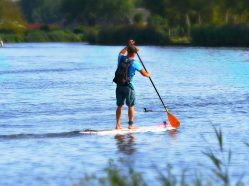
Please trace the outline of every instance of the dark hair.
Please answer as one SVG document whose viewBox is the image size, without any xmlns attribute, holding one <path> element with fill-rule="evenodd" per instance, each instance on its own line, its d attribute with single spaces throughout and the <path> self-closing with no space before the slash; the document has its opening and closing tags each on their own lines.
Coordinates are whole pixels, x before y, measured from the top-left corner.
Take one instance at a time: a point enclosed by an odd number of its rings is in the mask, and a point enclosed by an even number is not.
<svg viewBox="0 0 249 186">
<path fill-rule="evenodd" d="M 138 49 L 134 46 L 127 46 L 127 52 L 130 54 L 139 52 L 138 51 Z"/>
</svg>

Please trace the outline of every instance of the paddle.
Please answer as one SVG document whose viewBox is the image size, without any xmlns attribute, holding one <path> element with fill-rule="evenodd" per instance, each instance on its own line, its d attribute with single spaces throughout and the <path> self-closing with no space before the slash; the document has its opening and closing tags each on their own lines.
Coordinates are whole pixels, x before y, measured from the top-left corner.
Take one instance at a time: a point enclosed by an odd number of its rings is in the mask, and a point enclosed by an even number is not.
<svg viewBox="0 0 249 186">
<path fill-rule="evenodd" d="M 164 108 L 166 113 L 167 113 L 168 119 L 172 127 L 177 128 L 179 127 L 180 123 L 178 119 L 172 114 L 171 114 L 166 106 L 163 101 L 160 95 L 153 82 L 151 78 L 152 77 L 149 77 L 150 81 L 154 88 Z M 146 72 L 147 70 L 142 61 L 138 53 L 136 53 L 142 65 L 145 70 Z"/>
</svg>

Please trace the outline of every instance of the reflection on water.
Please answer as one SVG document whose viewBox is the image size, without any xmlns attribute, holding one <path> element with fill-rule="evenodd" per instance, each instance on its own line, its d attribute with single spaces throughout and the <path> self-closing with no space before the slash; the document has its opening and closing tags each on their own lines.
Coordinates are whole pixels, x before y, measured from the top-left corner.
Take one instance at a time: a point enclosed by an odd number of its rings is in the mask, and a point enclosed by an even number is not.
<svg viewBox="0 0 249 186">
<path fill-rule="evenodd" d="M 116 139 L 117 143 L 116 142 L 118 150 L 123 153 L 127 155 L 132 155 L 136 150 L 135 145 L 134 141 L 135 143 L 135 137 L 131 134 L 121 135 L 119 134 L 114 137 Z"/>
<path fill-rule="evenodd" d="M 135 153 L 137 149 L 136 150 L 136 145 L 135 141 L 136 139 L 133 133 L 129 133 L 131 134 L 123 134 L 125 135 L 119 134 L 115 135 L 114 139 L 116 139 L 116 143 L 118 151 L 125 154 L 126 155 L 131 155 Z M 168 130 L 167 133 L 170 138 L 176 138 L 178 133 L 178 131 L 176 130 Z M 153 133 L 155 134 L 157 134 L 158 133 Z M 163 134 L 166 135 L 166 133 Z M 152 133 L 154 132 L 150 132 Z M 147 132 L 146 134 L 148 134 Z"/>
<path fill-rule="evenodd" d="M 54 138 L 70 138 L 79 136 L 83 135 L 79 132 L 81 131 L 68 131 L 70 132 L 53 133 L 36 134 L 35 133 L 31 134 L 26 134 L 22 133 L 18 134 L 0 135 L 0 140 L 12 140 L 29 139 L 37 139 Z"/>
<path fill-rule="evenodd" d="M 178 137 L 177 136 L 178 131 L 176 130 L 169 130 L 167 131 L 170 137 L 174 138 Z"/>
</svg>

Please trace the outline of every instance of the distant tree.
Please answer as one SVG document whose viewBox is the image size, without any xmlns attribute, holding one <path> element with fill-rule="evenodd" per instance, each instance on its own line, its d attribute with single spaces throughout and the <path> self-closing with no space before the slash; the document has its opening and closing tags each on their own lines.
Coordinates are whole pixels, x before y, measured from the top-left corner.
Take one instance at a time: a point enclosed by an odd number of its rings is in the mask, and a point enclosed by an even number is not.
<svg viewBox="0 0 249 186">
<path fill-rule="evenodd" d="M 176 28 L 180 28 L 180 30 L 184 30 L 189 34 L 190 29 L 193 25 L 210 24 L 220 25 L 228 23 L 241 23 L 248 24 L 249 16 L 249 0 L 152 0 L 154 1 L 148 0 L 143 0 L 143 5 L 151 11 L 152 15 L 158 15 L 167 20 L 170 29 L 174 30 Z"/>
<path fill-rule="evenodd" d="M 248 13 L 249 11 L 249 1 L 247 0 L 220 0 L 221 2 L 221 7 L 225 20 L 226 23 L 237 23 L 246 22 L 246 20 L 243 20 L 243 15 Z"/>
<path fill-rule="evenodd" d="M 149 17 L 148 22 L 149 25 L 155 27 L 166 27 L 167 29 L 168 25 L 167 19 L 166 19 L 159 15 L 155 14 L 153 14 L 153 15 Z"/>
<path fill-rule="evenodd" d="M 29 23 L 40 23 L 47 24 L 56 22 L 61 20 L 63 16 L 61 16 L 61 6 L 62 0 L 20 0 L 20 2 L 19 2 L 22 8 L 24 14 Z"/>
<path fill-rule="evenodd" d="M 148 0 L 144 0 L 144 4 L 152 13 L 152 17 L 153 15 L 157 15 L 161 16 L 161 18 L 165 19 L 165 22 L 167 22 L 169 27 L 169 33 L 170 37 L 172 34 L 171 34 L 176 28 L 179 30 L 181 30 L 180 26 L 181 28 L 185 27 L 186 23 L 186 21 L 188 21 L 187 25 L 188 24 L 190 24 L 190 20 L 189 19 L 187 20 L 186 18 L 186 14 L 188 10 L 187 7 L 188 2 L 186 0 L 186 2 L 182 0 L 158 0 L 152 1 Z"/>
<path fill-rule="evenodd" d="M 144 22 L 144 14 L 142 13 L 137 13 L 135 14 L 133 19 L 135 24 L 143 24 Z"/>
<path fill-rule="evenodd" d="M 134 4 L 135 0 L 125 0 L 127 1 L 121 0 L 77 0 L 71 1 L 73 0 L 63 0 L 62 10 L 63 12 L 66 16 L 67 20 L 71 22 L 72 21 L 84 22 L 89 25 L 94 25 L 98 23 L 116 23 L 121 22 L 129 17 L 131 12 L 134 7 Z"/>
<path fill-rule="evenodd" d="M 26 29 L 26 22 L 23 17 L 22 13 L 17 3 L 12 1 L 6 0 L 0 0 L 0 32 L 11 32 L 19 34 L 23 34 Z"/>
<path fill-rule="evenodd" d="M 209 23 L 212 18 L 213 7 L 217 6 L 217 0 L 215 3 L 215 0 L 191 0 L 190 2 L 191 16 L 193 24 L 194 25 L 199 25 Z"/>
</svg>

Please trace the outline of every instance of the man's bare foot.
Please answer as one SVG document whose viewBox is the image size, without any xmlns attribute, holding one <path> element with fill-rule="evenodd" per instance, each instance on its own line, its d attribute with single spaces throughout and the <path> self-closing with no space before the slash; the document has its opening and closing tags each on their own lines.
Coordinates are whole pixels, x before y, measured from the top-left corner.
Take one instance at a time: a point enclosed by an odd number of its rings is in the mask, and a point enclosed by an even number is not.
<svg viewBox="0 0 249 186">
<path fill-rule="evenodd" d="M 120 126 L 116 126 L 115 130 L 116 129 L 117 130 L 121 130 L 124 129 Z"/>
<path fill-rule="evenodd" d="M 129 124 L 128 129 L 136 129 L 138 128 L 132 125 L 130 125 Z"/>
</svg>

